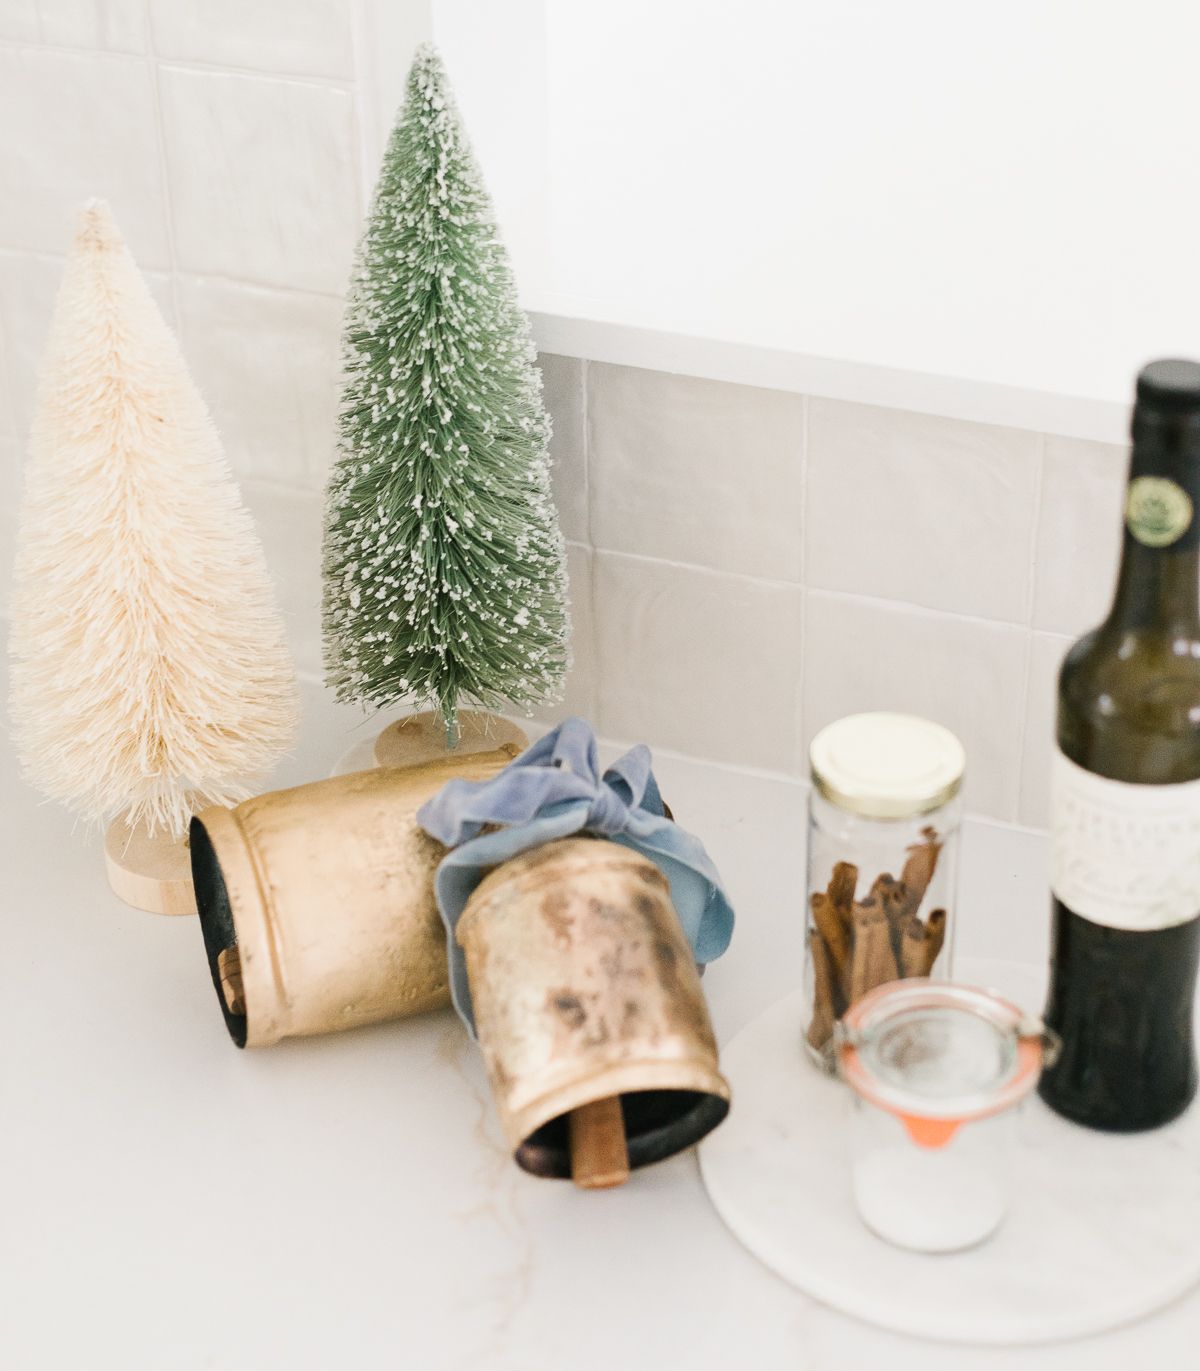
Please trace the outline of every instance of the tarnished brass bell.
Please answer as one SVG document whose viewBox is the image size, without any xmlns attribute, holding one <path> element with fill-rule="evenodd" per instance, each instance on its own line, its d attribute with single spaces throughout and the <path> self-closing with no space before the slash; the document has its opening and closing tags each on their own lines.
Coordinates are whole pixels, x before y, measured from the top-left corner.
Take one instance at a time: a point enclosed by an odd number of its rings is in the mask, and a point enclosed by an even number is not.
<svg viewBox="0 0 1200 1371">
<path fill-rule="evenodd" d="M 232 808 L 211 807 L 192 821 L 190 842 L 198 911 L 212 975 L 230 1035 L 238 1046 L 267 1046 L 284 1037 L 320 1034 L 417 1013 L 449 1002 L 445 931 L 436 907 L 432 881 L 445 849 L 421 830 L 414 819 L 417 809 L 450 779 L 488 780 L 506 766 L 519 750 L 511 744 L 491 752 L 448 758 L 419 767 L 375 769 L 262 795 Z"/>
<path fill-rule="evenodd" d="M 502 1128 L 520 1166 L 538 1175 L 563 1178 L 572 1175 L 570 1114 L 603 1100 L 619 1097 L 631 1168 L 662 1160 L 699 1140 L 727 1115 L 730 1091 L 719 1070 L 717 1049 L 693 956 L 671 902 L 668 880 L 653 862 L 625 846 L 602 839 L 575 836 L 526 852 L 490 872 L 473 893 L 457 926 L 457 939 L 464 949 L 477 1030 Z"/>
</svg>

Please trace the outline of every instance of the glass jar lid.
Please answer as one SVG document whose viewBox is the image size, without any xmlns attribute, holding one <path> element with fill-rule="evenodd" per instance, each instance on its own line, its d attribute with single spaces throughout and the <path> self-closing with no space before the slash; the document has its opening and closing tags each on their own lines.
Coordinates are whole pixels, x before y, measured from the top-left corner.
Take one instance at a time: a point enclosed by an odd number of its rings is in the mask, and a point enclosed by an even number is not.
<svg viewBox="0 0 1200 1371">
<path fill-rule="evenodd" d="M 847 716 L 823 728 L 810 744 L 810 768 L 814 786 L 836 806 L 862 816 L 886 819 L 912 817 L 933 811 L 951 800 L 961 788 L 966 756 L 960 740 L 949 730 L 927 719 L 899 713 L 875 712 Z"/>
<path fill-rule="evenodd" d="M 961 1124 L 1001 1112 L 1023 1098 L 1035 1085 L 1043 1063 L 1050 1063 L 1057 1043 L 1040 1022 L 988 990 L 919 978 L 888 983 L 867 994 L 848 1011 L 838 1029 L 838 1051 L 843 1078 L 859 1096 L 902 1119 L 916 1142 L 933 1147 L 946 1143 Z"/>
</svg>

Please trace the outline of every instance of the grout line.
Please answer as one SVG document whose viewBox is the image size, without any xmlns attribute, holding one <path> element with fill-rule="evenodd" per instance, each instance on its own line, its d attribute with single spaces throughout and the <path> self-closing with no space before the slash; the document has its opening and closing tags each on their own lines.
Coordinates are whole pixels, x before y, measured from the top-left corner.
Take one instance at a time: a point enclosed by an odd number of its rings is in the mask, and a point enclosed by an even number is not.
<svg viewBox="0 0 1200 1371">
<path fill-rule="evenodd" d="M 810 435 L 809 428 L 811 397 L 804 395 L 801 399 L 801 439 L 800 452 L 801 470 L 800 493 L 800 556 L 799 583 L 808 587 L 808 556 L 809 540 L 808 536 L 809 506 Z"/>
<path fill-rule="evenodd" d="M 750 582 L 768 587 L 795 590 L 804 589 L 799 582 L 738 572 L 728 571 L 693 563 L 641 553 L 633 553 L 594 545 L 594 551 L 605 556 L 659 565 L 699 573 L 703 575 Z"/>
<path fill-rule="evenodd" d="M 64 262 L 66 257 L 66 250 L 58 251 L 42 248 L 30 248 L 18 246 L 8 246 L 0 245 L 0 256 L 17 257 L 31 257 L 35 259 L 60 263 Z M 146 268 L 151 271 L 162 270 L 159 268 Z"/>
<path fill-rule="evenodd" d="M 589 547 L 595 547 L 592 512 L 590 417 L 589 392 L 589 375 L 590 361 L 581 358 L 580 371 L 581 438 L 583 473 L 583 486 L 585 502 L 585 526 L 586 540 Z"/>
<path fill-rule="evenodd" d="M 82 46 L 78 47 L 46 42 L 41 39 L 27 40 L 12 38 L 0 38 L 0 53 L 5 51 L 28 54 L 47 54 L 72 57 L 86 60 L 97 58 L 107 61 L 140 63 L 145 61 L 147 51 Z M 149 37 L 147 14 L 147 38 Z M 39 28 L 42 19 L 39 14 Z"/>
<path fill-rule="evenodd" d="M 324 498 L 324 489 L 305 483 L 294 484 L 274 478 L 252 474 L 236 472 L 239 487 L 243 492 L 250 491 L 266 496 L 284 495 L 295 498 L 303 498 L 321 502 Z M 592 550 L 588 544 L 574 539 L 565 539 L 566 547 L 590 553 Z"/>
<path fill-rule="evenodd" d="M 585 696 L 588 700 L 590 715 L 598 717 L 600 709 L 601 684 L 600 673 L 599 632 L 597 616 L 597 571 L 594 551 L 590 542 L 574 545 L 583 548 L 585 552 L 584 562 L 587 568 L 587 583 L 586 587 L 587 603 L 589 679 L 585 682 Z"/>
<path fill-rule="evenodd" d="M 605 556 L 666 566 L 711 576 L 750 582 L 775 589 L 803 590 L 808 596 L 813 594 L 887 610 L 907 612 L 928 618 L 947 619 L 957 622 L 1027 631 L 1027 625 L 1009 620 L 995 619 L 948 610 L 933 608 L 908 601 L 807 585 L 797 581 L 730 571 L 678 560 L 596 546 L 595 551 Z"/>
<path fill-rule="evenodd" d="M 833 599 L 863 604 L 886 610 L 899 610 L 923 617 L 949 620 L 960 623 L 1027 631 L 1027 626 L 1018 622 L 943 609 L 937 609 L 909 601 L 869 595 L 858 592 L 832 590 L 809 585 L 805 587 L 807 594 L 824 596 Z"/>
<path fill-rule="evenodd" d="M 801 430 L 800 531 L 800 552 L 799 573 L 802 590 L 800 609 L 800 661 L 795 690 L 793 713 L 795 764 L 801 769 L 804 765 L 804 697 L 807 677 L 808 609 L 807 574 L 809 491 L 809 423 L 810 399 L 806 394 L 802 397 L 801 416 Z"/>
<path fill-rule="evenodd" d="M 590 467 L 589 360 L 580 358 L 581 458 L 583 466 L 584 514 L 587 575 L 587 618 L 590 631 L 589 654 L 590 678 L 585 684 L 585 695 L 588 700 L 592 717 L 599 719 L 601 694 L 601 655 L 599 651 L 599 629 L 597 615 L 597 569 L 594 545 Z"/>
<path fill-rule="evenodd" d="M 0 388 L 6 399 L 7 418 L 14 442 L 14 454 L 21 467 L 17 488 L 18 502 L 23 501 L 24 470 L 29 444 L 28 426 L 18 424 L 17 415 L 22 411 L 18 404 L 18 390 L 14 364 L 14 341 L 5 325 L 4 312 L 0 310 Z M 5 588 L 11 592 L 11 568 L 6 568 L 9 573 L 4 582 Z M 36 413 L 36 394 L 31 399 Z"/>
<path fill-rule="evenodd" d="M 655 758 L 701 766 L 725 774 L 774 783 L 781 783 L 807 791 L 812 787 L 805 775 L 721 761 L 650 743 Z M 979 811 L 969 810 L 964 815 L 964 821 L 977 826 L 983 825 L 1032 837 L 1046 838 L 1047 830 L 996 817 Z M 613 737 L 607 734 L 598 734 L 600 745 L 627 751 L 633 744 L 628 740 Z M 516 720 L 534 724 L 545 732 L 554 727 L 554 723 L 541 719 L 528 720 L 524 715 L 509 715 Z"/>
<path fill-rule="evenodd" d="M 353 96 L 359 220 L 363 220 L 370 203 L 370 197 L 383 148 L 376 149 L 376 129 L 375 118 L 378 102 L 371 63 L 366 58 L 368 39 L 368 23 L 362 0 L 352 0 L 350 10 L 354 72 Z"/>
<path fill-rule="evenodd" d="M 206 61 L 202 59 L 161 57 L 163 65 L 181 71 L 237 76 L 268 81 L 276 80 L 290 83 L 352 91 L 355 78 L 262 69 L 231 62 Z M 71 57 L 86 60 L 97 58 L 110 61 L 142 61 L 153 54 L 153 31 L 148 8 L 146 14 L 146 48 L 145 52 L 68 45 L 0 38 L 0 50 Z"/>
<path fill-rule="evenodd" d="M 341 78 L 324 75 L 277 71 L 222 62 L 210 62 L 194 59 L 162 57 L 162 65 L 170 70 L 193 74 L 206 74 L 311 87 L 338 91 L 353 94 L 354 78 Z"/>
<path fill-rule="evenodd" d="M 993 627 L 1007 628 L 1027 632 L 1029 626 L 1019 621 L 970 614 L 959 611 L 931 607 L 909 601 L 851 591 L 841 591 L 810 585 L 806 587 L 809 594 L 817 594 L 832 598 L 866 604 L 881 609 L 901 609 L 921 616 L 952 620 L 956 622 Z"/>
<path fill-rule="evenodd" d="M 751 766 L 741 766 L 735 763 L 725 762 L 652 744 L 650 746 L 656 758 L 661 758 L 704 766 L 731 775 L 735 775 L 809 789 L 809 783 L 806 777 L 796 773 Z M 607 734 L 600 734 L 597 739 L 601 744 L 627 750 L 636 744 L 628 740 L 615 738 Z"/>
<path fill-rule="evenodd" d="M 174 332 L 186 354 L 173 209 L 166 149 L 162 98 L 158 63 L 155 51 L 151 10 L 151 0 L 144 0 L 143 8 L 146 44 L 145 60 L 151 83 L 155 125 L 155 141 L 161 184 L 164 224 L 167 239 L 171 298 L 174 311 Z"/>
<path fill-rule="evenodd" d="M 1023 671 L 1021 677 L 1020 713 L 1018 723 L 1017 756 L 1017 789 L 1015 810 L 1018 822 L 1022 807 L 1023 789 L 1028 759 L 1026 752 L 1029 741 L 1029 713 L 1030 699 L 1029 694 L 1032 675 L 1032 660 L 1033 630 L 1027 630 L 1025 634 Z"/>
<path fill-rule="evenodd" d="M 1024 622 L 968 614 L 958 611 L 935 608 L 909 601 L 869 595 L 854 591 L 844 591 L 806 584 L 802 581 L 731 571 L 679 560 L 593 545 L 594 551 L 605 556 L 650 563 L 717 577 L 750 582 L 771 588 L 797 590 L 889 610 L 899 610 L 926 617 L 943 618 L 958 622 L 1028 631 L 1028 626 Z"/>
<path fill-rule="evenodd" d="M 173 269 L 179 277 L 202 282 L 212 281 L 271 292 L 344 302 L 344 294 L 339 291 L 326 291 L 235 276 L 211 271 L 201 272 L 169 267 L 143 267 L 144 272 L 168 275 Z M 66 250 L 60 251 L 0 245 L 0 257 L 22 258 L 27 257 L 62 265 L 66 258 Z M 174 243 L 169 240 L 170 255 L 174 257 Z"/>
<path fill-rule="evenodd" d="M 1045 434 L 1041 434 L 1035 466 L 1036 475 L 1035 488 L 1035 503 L 1031 545 L 1029 556 L 1029 572 L 1026 594 L 1026 622 L 1031 629 L 1035 627 L 1037 558 L 1042 527 L 1045 495 L 1045 470 L 1047 439 Z"/>
<path fill-rule="evenodd" d="M 1026 611 L 1027 629 L 1025 636 L 1025 657 L 1021 689 L 1021 709 L 1018 728 L 1016 813 L 1019 818 L 1022 809 L 1024 785 L 1029 759 L 1027 752 L 1030 740 L 1029 718 L 1035 614 L 1037 558 L 1043 515 L 1046 437 L 1043 433 L 1039 444 L 1036 465 L 1036 497 L 1029 562 Z"/>
</svg>

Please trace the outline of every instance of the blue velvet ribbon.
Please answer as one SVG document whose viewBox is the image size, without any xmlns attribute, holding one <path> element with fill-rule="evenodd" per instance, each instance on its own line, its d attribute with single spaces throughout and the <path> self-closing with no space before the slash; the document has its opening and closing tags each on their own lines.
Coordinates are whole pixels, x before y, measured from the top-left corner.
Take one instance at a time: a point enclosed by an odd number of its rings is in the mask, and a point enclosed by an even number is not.
<svg viewBox="0 0 1200 1371">
<path fill-rule="evenodd" d="M 668 878 L 673 903 L 698 963 L 703 965 L 725 952 L 731 938 L 734 916 L 714 865 L 699 840 L 666 817 L 646 745 L 635 746 L 601 775 L 595 736 L 586 721 L 573 716 L 536 742 L 493 779 L 482 782 L 451 780 L 419 810 L 416 818 L 425 831 L 451 850 L 438 867 L 435 886 L 438 905 L 447 930 L 452 995 L 459 1014 L 475 1033 L 464 955 L 455 938 L 456 925 L 473 890 L 495 866 L 527 850 L 575 834 L 595 834 L 626 846 L 651 859 Z M 494 825 L 500 828 L 482 835 L 482 828 Z"/>
</svg>

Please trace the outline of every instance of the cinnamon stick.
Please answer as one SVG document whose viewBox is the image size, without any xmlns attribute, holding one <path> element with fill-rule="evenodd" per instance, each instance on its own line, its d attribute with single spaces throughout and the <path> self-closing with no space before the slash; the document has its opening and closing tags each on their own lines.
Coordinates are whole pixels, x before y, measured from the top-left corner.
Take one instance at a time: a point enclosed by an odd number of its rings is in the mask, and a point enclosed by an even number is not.
<svg viewBox="0 0 1200 1371">
<path fill-rule="evenodd" d="M 852 915 L 854 934 L 848 999 L 852 1005 L 863 995 L 883 983 L 897 979 L 898 972 L 892 946 L 889 922 L 878 901 L 868 900 L 854 905 Z"/>
<path fill-rule="evenodd" d="M 840 988 L 848 985 L 851 950 L 847 926 L 840 917 L 830 896 L 816 891 L 811 898 L 813 923 L 823 939 L 832 964 L 832 971 Z"/>
<path fill-rule="evenodd" d="M 932 911 L 928 918 L 926 925 L 928 933 L 928 939 L 925 975 L 931 972 L 944 943 L 947 926 L 947 913 L 945 909 L 941 908 Z"/>
<path fill-rule="evenodd" d="M 887 917 L 894 956 L 899 965 L 901 951 L 902 931 L 907 918 L 911 912 L 909 894 L 905 884 L 897 881 L 887 872 L 877 877 L 872 887 L 870 899 L 877 900 Z"/>
<path fill-rule="evenodd" d="M 912 913 L 916 912 L 927 890 L 935 871 L 942 844 L 933 828 L 927 826 L 923 831 L 924 841 L 908 847 L 908 856 L 901 875 L 901 882 L 906 887 L 913 902 Z"/>
<path fill-rule="evenodd" d="M 906 920 L 901 933 L 900 972 L 903 977 L 921 977 L 926 975 L 930 964 L 928 952 L 930 940 L 927 925 L 919 918 L 913 915 Z"/>
<path fill-rule="evenodd" d="M 838 862 L 834 867 L 827 891 L 828 897 L 848 927 L 850 922 L 851 912 L 858 881 L 858 868 L 852 864 L 847 862 Z"/>
<path fill-rule="evenodd" d="M 838 983 L 827 944 L 819 931 L 815 927 L 809 933 L 814 980 L 813 1012 L 807 1035 L 809 1044 L 822 1051 L 832 1035 L 835 1023 L 840 1013 Z"/>
<path fill-rule="evenodd" d="M 245 1013 L 243 978 L 240 963 L 240 955 L 237 946 L 233 945 L 223 949 L 218 953 L 217 965 L 223 999 L 229 1014 L 238 1015 Z"/>
<path fill-rule="evenodd" d="M 934 827 L 922 829 L 922 841 L 910 845 L 900 880 L 887 871 L 876 877 L 865 900 L 855 901 L 859 871 L 851 862 L 836 863 L 826 890 L 811 895 L 812 926 L 808 935 L 814 978 L 812 1018 L 808 1030 L 808 1040 L 816 1048 L 824 1047 L 844 1009 L 878 986 L 902 977 L 929 976 L 945 941 L 947 912 L 938 908 L 923 922 L 918 912 L 932 882 L 942 845 Z"/>
</svg>

